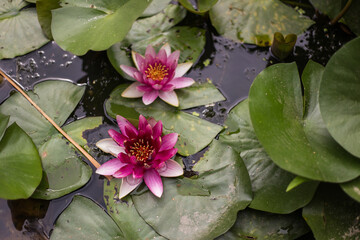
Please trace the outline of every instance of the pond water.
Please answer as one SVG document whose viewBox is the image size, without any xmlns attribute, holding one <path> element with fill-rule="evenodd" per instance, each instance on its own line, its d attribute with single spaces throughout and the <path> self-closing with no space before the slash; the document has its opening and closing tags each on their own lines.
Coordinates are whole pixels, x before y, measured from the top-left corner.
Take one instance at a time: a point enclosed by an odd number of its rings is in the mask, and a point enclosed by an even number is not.
<svg viewBox="0 0 360 240">
<path fill-rule="evenodd" d="M 104 102 L 109 96 L 110 92 L 118 85 L 126 81 L 117 73 L 108 60 L 105 52 L 90 52 L 83 56 L 79 57 L 64 51 L 53 41 L 43 47 L 29 54 L 13 59 L 0 61 L 0 67 L 26 89 L 30 89 L 35 83 L 48 79 L 67 79 L 79 84 L 86 84 L 87 88 L 85 95 L 80 103 L 69 119 L 68 123 L 86 116 L 104 116 L 104 125 L 99 129 L 101 133 L 88 133 L 89 141 L 93 144 L 98 134 L 106 135 L 106 130 L 111 126 L 115 126 L 114 120 L 104 114 Z M 218 36 L 208 22 L 202 18 L 189 15 L 183 22 L 185 23 L 190 21 L 209 30 L 205 50 L 195 66 L 187 75 L 198 81 L 205 81 L 209 79 L 215 84 L 226 97 L 226 101 L 211 105 L 188 110 L 199 113 L 200 117 L 215 123 L 223 123 L 229 110 L 239 102 L 247 97 L 250 86 L 255 76 L 266 67 L 278 62 L 271 54 L 268 48 L 262 48 L 251 45 L 237 44 Z M 51 201 L 35 200 L 31 199 L 11 201 L 0 199 L 0 239 L 48 239 L 56 219 L 71 201 L 73 195 L 78 194 L 91 198 L 104 207 L 103 197 L 103 177 L 93 174 L 91 180 L 82 188 L 68 195 Z M 299 37 L 293 55 L 284 61 L 289 62 L 296 61 L 301 72 L 308 60 L 308 58 L 325 65 L 332 54 L 345 43 L 354 37 L 343 31 L 341 25 L 327 26 L 327 19 L 314 17 L 317 23 Z M 2 81 L 0 85 L 0 103 L 4 101 L 13 91 L 9 83 Z M 191 165 L 200 157 L 201 153 L 183 159 L 187 170 L 191 170 Z M 312 235 L 307 235 L 305 239 L 311 239 Z M 101 162 L 107 159 L 96 159 Z M 204 63 L 210 63 L 205 68 Z"/>
</svg>

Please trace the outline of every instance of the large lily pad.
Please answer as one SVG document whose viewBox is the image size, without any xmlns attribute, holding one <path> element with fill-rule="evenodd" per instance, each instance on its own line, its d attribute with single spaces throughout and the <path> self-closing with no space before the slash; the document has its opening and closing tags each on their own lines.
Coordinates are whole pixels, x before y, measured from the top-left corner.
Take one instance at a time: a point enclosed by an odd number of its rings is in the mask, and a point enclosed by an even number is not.
<svg viewBox="0 0 360 240">
<path fill-rule="evenodd" d="M 333 140 L 325 126 L 321 117 L 318 101 L 318 91 L 323 70 L 322 66 L 311 61 L 304 71 L 302 78 L 304 86 L 304 91 L 305 99 L 303 100 L 300 80 L 295 63 L 274 65 L 266 69 L 257 76 L 250 90 L 249 99 L 249 105 L 251 120 L 257 137 L 264 148 L 272 160 L 279 166 L 284 169 L 293 173 L 309 179 L 333 182 L 344 182 L 355 178 L 360 175 L 360 160 L 352 156 Z M 305 100 L 305 107 L 303 103 Z"/>
<path fill-rule="evenodd" d="M 99 51 L 108 49 L 112 45 L 117 42 L 122 40 L 130 29 L 133 23 L 144 11 L 151 1 L 137 0 L 127 0 L 123 1 L 113 0 L 108 1 L 96 0 L 63 0 L 61 3 L 62 8 L 56 9 L 51 12 L 53 17 L 51 27 L 52 33 L 55 40 L 62 48 L 77 55 L 82 55 L 91 50 Z"/>
<path fill-rule="evenodd" d="M 127 52 L 130 45 L 133 50 L 144 55 L 146 47 L 150 44 L 158 50 L 165 42 L 169 43 L 173 50 L 180 50 L 181 52 L 179 62 L 188 61 L 195 61 L 200 55 L 205 45 L 205 31 L 206 30 L 194 27 L 173 27 L 185 17 L 186 11 L 180 6 L 170 4 L 170 5 L 161 12 L 151 17 L 142 19 L 135 21 L 131 29 L 123 41 L 112 46 L 108 51 L 108 56 L 112 64 L 119 73 L 126 77 L 126 76 L 119 67 L 122 64 L 130 66 L 134 66 L 134 65 L 130 56 Z"/>
<path fill-rule="evenodd" d="M 227 121 L 225 123 L 228 127 L 225 132 L 220 135 L 220 139 L 227 144 L 233 147 L 241 156 L 248 170 L 252 185 L 252 190 L 254 194 L 253 200 L 249 207 L 255 209 L 275 213 L 279 213 L 283 214 L 292 212 L 304 206 L 310 202 L 314 194 L 318 184 L 317 182 L 308 182 L 303 184 L 289 192 L 286 192 L 287 186 L 296 176 L 278 167 L 269 157 L 260 143 L 256 136 L 251 122 L 249 112 L 248 99 L 239 104 L 229 113 Z"/>
<path fill-rule="evenodd" d="M 156 197 L 148 191 L 140 195 L 131 195 L 136 208 L 141 217 L 161 235 L 169 239 L 212 239 L 226 232 L 234 223 L 236 219 L 236 215 L 238 211 L 245 208 L 251 202 L 251 191 L 250 180 L 245 166 L 240 157 L 231 147 L 227 146 L 216 140 L 215 139 L 208 151 L 202 159 L 195 165 L 194 170 L 199 172 L 199 177 L 185 184 L 179 179 L 163 178 L 164 188 L 164 193 L 160 199 Z M 198 185 L 209 191 L 206 195 L 203 191 L 194 191 L 189 189 L 198 189 Z"/>
<path fill-rule="evenodd" d="M 59 197 L 80 187 L 86 183 L 90 178 L 91 174 L 91 170 L 89 166 L 83 162 L 79 156 L 76 156 L 75 151 L 72 146 L 62 139 L 56 129 L 20 94 L 16 93 L 4 102 L 0 107 L 0 113 L 11 115 L 10 122 L 16 122 L 19 126 L 23 128 L 32 139 L 39 150 L 45 172 L 43 180 L 38 191 L 34 196 L 41 198 L 50 199 Z M 61 126 L 72 112 L 80 100 L 84 92 L 84 88 L 65 81 L 46 81 L 36 85 L 32 91 L 26 92 L 57 124 Z M 94 127 L 93 123 L 84 126 Z M 65 176 L 71 176 L 65 180 Z M 76 131 L 73 128 L 68 130 Z"/>
<path fill-rule="evenodd" d="M 276 240 L 283 239 L 289 240 L 296 239 L 307 233 L 309 229 L 306 223 L 298 212 L 290 214 L 282 215 L 263 212 L 250 209 L 246 209 L 239 212 L 237 220 L 233 227 L 225 234 L 215 240 L 227 240 L 250 239 L 259 239 Z"/>
<path fill-rule="evenodd" d="M 210 18 L 212 23 L 218 32 L 231 40 L 256 44 L 260 46 L 270 46 L 275 32 L 280 32 L 284 35 L 292 33 L 297 35 L 301 33 L 314 23 L 314 22 L 306 17 L 301 15 L 291 7 L 287 6 L 278 0 L 259 0 L 255 1 L 251 0 L 222 0 L 212 7 L 210 11 Z"/>
<path fill-rule="evenodd" d="M 141 99 L 131 99 L 121 97 L 121 94 L 128 85 L 124 84 L 119 86 L 110 94 L 110 98 L 106 103 L 106 108 L 107 112 L 110 116 L 115 118 L 117 114 L 127 118 L 137 119 L 139 114 L 149 117 L 152 116 L 157 120 L 161 120 L 163 123 L 165 133 L 171 132 L 175 132 L 179 133 L 179 139 L 176 146 L 180 154 L 187 156 L 196 153 L 208 145 L 217 134 L 221 131 L 222 127 L 181 111 L 182 105 L 178 108 L 172 107 L 160 100 L 157 100 L 149 106 L 144 105 Z M 224 99 L 221 93 L 210 83 L 207 83 L 203 85 L 197 85 L 184 89 L 179 89 L 178 93 L 180 104 L 184 103 L 184 107 L 188 108 L 210 103 Z"/>
<path fill-rule="evenodd" d="M 348 239 L 357 239 L 360 232 L 360 207 L 359 203 L 353 200 L 343 193 L 337 185 L 329 185 L 320 186 L 312 202 L 303 209 L 303 216 L 307 223 L 310 227 L 314 235 L 317 240 L 326 240 L 333 239 L 337 240 Z"/>
<path fill-rule="evenodd" d="M 109 239 L 125 239 L 121 231 L 113 220 L 106 213 L 103 209 L 91 200 L 85 197 L 75 195 L 71 203 L 60 216 L 57 220 L 53 231 L 51 235 L 51 240 L 86 239 L 90 240 Z"/>
<path fill-rule="evenodd" d="M 42 169 L 40 157 L 36 147 L 29 136 L 14 122 L 9 128 L 7 128 L 0 142 L 0 198 L 10 199 L 29 198 L 39 184 L 42 176 Z M 1 122 L 6 121 L 2 117 Z"/>
<path fill-rule="evenodd" d="M 142 14 L 141 17 L 146 17 L 151 16 L 155 14 L 156 14 L 161 11 L 168 6 L 168 4 L 172 1 L 170 0 L 153 0 L 145 10 Z"/>
<path fill-rule="evenodd" d="M 358 53 L 360 52 L 360 38 L 356 38 L 342 47 L 340 50 L 335 53 L 329 61 L 325 69 L 320 88 L 319 100 L 321 113 L 325 123 L 330 133 L 339 144 L 355 156 L 360 157 L 360 97 L 359 93 L 360 85 L 360 69 L 358 65 L 360 61 L 360 57 Z"/>
<path fill-rule="evenodd" d="M 37 18 L 36 12 L 35 8 L 25 8 L 29 3 L 22 0 L 16 0 L 10 1 L 2 0 L 0 3 L 0 59 L 5 58 L 12 58 L 16 56 L 22 55 L 41 47 L 49 41 L 43 33 Z"/>
<path fill-rule="evenodd" d="M 129 196 L 120 200 L 118 197 L 121 183 L 122 179 L 113 179 L 110 181 L 104 181 L 104 198 L 107 209 L 109 213 L 120 228 L 124 235 L 125 239 L 146 239 L 161 240 L 165 240 L 165 238 L 156 233 L 154 229 L 147 224 L 144 220 L 139 214 L 135 208 L 134 204 L 131 197 Z"/>
<path fill-rule="evenodd" d="M 52 14 L 51 11 L 55 9 L 60 8 L 60 0 L 37 0 L 36 3 L 37 16 L 40 24 L 43 31 L 49 39 L 53 39 L 51 31 Z"/>
</svg>

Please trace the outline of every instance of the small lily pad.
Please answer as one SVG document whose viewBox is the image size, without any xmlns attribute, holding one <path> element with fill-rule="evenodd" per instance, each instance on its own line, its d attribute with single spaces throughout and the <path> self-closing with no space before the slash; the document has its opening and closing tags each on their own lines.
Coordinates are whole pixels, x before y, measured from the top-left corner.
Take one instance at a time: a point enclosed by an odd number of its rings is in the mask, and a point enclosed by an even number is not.
<svg viewBox="0 0 360 240">
<path fill-rule="evenodd" d="M 344 150 L 330 135 L 321 117 L 318 100 L 320 82 L 324 69 L 321 65 L 310 61 L 303 72 L 302 79 L 304 87 L 304 99 L 303 99 L 300 79 L 295 63 L 287 64 L 278 64 L 267 68 L 257 76 L 251 87 L 249 97 L 249 105 L 251 120 L 257 137 L 264 148 L 270 157 L 277 165 L 286 170 L 300 176 L 310 179 L 331 182 L 343 182 L 351 180 L 360 175 L 360 161 L 356 158 Z"/>
<path fill-rule="evenodd" d="M 270 46 L 272 43 L 272 38 L 275 32 L 280 32 L 285 35 L 292 33 L 298 35 L 301 33 L 314 23 L 313 21 L 304 16 L 300 15 L 297 11 L 278 0 L 234 0 L 222 0 L 212 7 L 210 11 L 210 18 L 213 25 L 221 35 L 234 41 L 256 44 L 260 46 Z"/>
<path fill-rule="evenodd" d="M 36 3 L 37 16 L 40 24 L 43 31 L 49 39 L 53 39 L 51 31 L 52 14 L 51 11 L 55 9 L 60 8 L 60 0 L 37 0 Z"/>
<path fill-rule="evenodd" d="M 208 145 L 217 134 L 222 130 L 221 126 L 209 122 L 192 115 L 184 112 L 177 108 L 172 107 L 160 100 L 157 100 L 149 106 L 144 105 L 141 99 L 131 99 L 121 97 L 121 93 L 125 90 L 128 85 L 127 84 L 123 84 L 114 89 L 106 103 L 106 110 L 109 115 L 114 118 L 118 115 L 128 118 L 137 119 L 139 114 L 149 117 L 153 117 L 157 120 L 162 120 L 165 134 L 172 132 L 175 132 L 179 134 L 179 138 L 176 146 L 179 154 L 186 156 L 196 153 Z M 185 107 L 194 107 L 205 104 L 211 103 L 215 101 L 224 99 L 220 92 L 213 87 L 209 82 L 204 85 L 198 85 L 177 91 L 178 93 L 180 103 L 184 102 Z M 205 95 L 200 92 L 212 93 L 212 95 L 206 95 L 206 98 L 198 98 Z"/>
<path fill-rule="evenodd" d="M 183 0 L 179 0 L 180 4 L 186 8 L 189 11 L 196 14 L 203 15 L 211 9 L 218 1 L 219 0 L 201 0 L 195 1 Z M 193 5 L 193 3 L 196 3 L 196 6 Z"/>
<path fill-rule="evenodd" d="M 49 41 L 43 33 L 38 21 L 35 8 L 25 8 L 29 3 L 22 0 L 15 0 L 11 1 L 2 1 L 0 4 L 0 59 L 5 58 L 12 58 L 16 56 L 23 55 L 36 49 L 37 49 L 45 44 Z"/>
<path fill-rule="evenodd" d="M 359 202 L 360 202 L 360 178 L 357 178 L 353 180 L 352 181 L 340 184 L 341 187 L 345 193 L 346 193 L 355 200 Z"/>
<path fill-rule="evenodd" d="M 60 216 L 57 220 L 53 231 L 51 235 L 51 240 L 85 239 L 89 240 L 110 239 L 125 239 L 121 231 L 114 221 L 107 214 L 103 209 L 90 199 L 80 196 L 74 196 L 74 197 L 71 203 Z"/>
<path fill-rule="evenodd" d="M 60 47 L 77 55 L 83 55 L 90 50 L 100 51 L 105 50 L 115 43 L 122 40 L 130 29 L 133 23 L 142 13 L 151 2 L 142 0 L 127 0 L 123 1 L 113 0 L 108 1 L 94 0 L 62 0 L 61 3 L 62 8 L 52 10 L 52 21 L 51 28 L 52 34 L 55 40 Z"/>
</svg>

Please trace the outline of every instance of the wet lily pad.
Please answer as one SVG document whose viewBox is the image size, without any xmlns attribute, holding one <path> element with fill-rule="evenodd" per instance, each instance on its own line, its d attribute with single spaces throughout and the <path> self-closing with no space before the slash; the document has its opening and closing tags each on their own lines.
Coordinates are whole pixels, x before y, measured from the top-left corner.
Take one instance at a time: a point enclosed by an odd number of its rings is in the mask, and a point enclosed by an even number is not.
<svg viewBox="0 0 360 240">
<path fill-rule="evenodd" d="M 196 3 L 196 6 L 193 5 L 191 1 L 187 0 L 179 0 L 180 3 L 189 11 L 196 14 L 202 15 L 210 10 L 212 6 L 213 6 L 219 1 L 217 0 L 204 0 L 192 1 Z"/>
<path fill-rule="evenodd" d="M 287 186 L 296 176 L 278 167 L 269 157 L 256 136 L 250 118 L 248 100 L 244 100 L 231 110 L 225 123 L 228 127 L 225 132 L 220 135 L 220 139 L 225 143 L 233 147 L 240 155 L 247 167 L 252 184 L 252 190 L 254 194 L 253 200 L 249 207 L 255 209 L 275 213 L 290 213 L 304 206 L 310 202 L 314 194 L 318 184 L 317 182 L 311 182 L 305 183 L 289 192 L 286 192 Z"/>
<path fill-rule="evenodd" d="M 75 195 L 71 203 L 60 216 L 57 220 L 53 231 L 51 235 L 51 240 L 72 239 L 86 239 L 90 240 L 107 239 L 125 239 L 121 231 L 116 224 L 101 207 L 91 200 L 85 197 Z"/>
<path fill-rule="evenodd" d="M 109 115 L 114 118 L 118 115 L 124 116 L 126 118 L 138 119 L 138 115 L 141 114 L 148 117 L 152 116 L 157 120 L 162 120 L 165 134 L 171 132 L 176 132 L 180 135 L 176 146 L 179 154 L 187 156 L 196 153 L 208 145 L 217 134 L 221 131 L 222 127 L 199 118 L 187 113 L 180 111 L 182 104 L 179 109 L 172 107 L 158 99 L 155 102 L 148 106 L 144 105 L 141 99 L 131 99 L 121 97 L 121 94 L 128 85 L 127 84 L 123 84 L 114 89 L 106 103 L 106 110 Z M 203 85 L 197 85 L 177 91 L 181 105 L 183 101 L 186 108 L 196 107 L 197 106 L 207 104 L 224 99 L 221 93 L 210 83 L 207 83 Z M 198 96 L 206 96 L 206 97 L 201 98 Z"/>
<path fill-rule="evenodd" d="M 227 146 L 216 140 L 214 140 L 205 156 L 195 165 L 194 170 L 199 172 L 199 177 L 193 181 L 201 185 L 211 193 L 208 197 L 203 194 L 183 194 L 187 191 L 178 192 L 182 184 L 178 179 L 170 178 L 163 178 L 164 188 L 164 193 L 160 199 L 156 197 L 148 191 L 139 195 L 132 195 L 133 201 L 138 212 L 147 223 L 154 228 L 157 233 L 169 239 L 212 239 L 220 235 L 228 230 L 232 226 L 236 219 L 236 215 L 238 211 L 245 208 L 251 202 L 251 191 L 250 180 L 245 166 L 240 157 L 231 147 Z M 189 188 L 188 184 L 185 188 Z"/>
<path fill-rule="evenodd" d="M 155 232 L 153 228 L 149 226 L 139 214 L 135 208 L 132 198 L 128 196 L 120 200 L 118 196 L 121 182 L 121 179 L 113 179 L 110 181 L 105 181 L 104 186 L 104 198 L 107 209 L 109 213 L 116 223 L 117 223 L 124 235 L 125 239 L 145 239 L 164 240 L 166 239 Z"/>
<path fill-rule="evenodd" d="M 250 239 L 261 239 L 274 240 L 285 239 L 289 240 L 296 239 L 309 232 L 309 228 L 306 223 L 298 212 L 290 214 L 281 215 L 258 211 L 250 209 L 246 209 L 239 212 L 237 220 L 233 227 L 225 234 L 215 240 L 227 240 Z"/>
<path fill-rule="evenodd" d="M 30 137 L 15 123 L 12 123 L 5 131 L 0 143 L 0 198 L 11 199 L 29 198 L 39 184 L 42 176 L 42 169 L 40 157 L 37 149 Z M 1 115 L 1 124 L 8 121 Z"/>
<path fill-rule="evenodd" d="M 257 76 L 250 90 L 249 99 L 249 105 L 251 120 L 257 137 L 264 148 L 270 157 L 277 165 L 286 170 L 295 174 L 309 179 L 332 182 L 343 182 L 351 180 L 360 175 L 360 160 L 354 157 L 343 149 L 331 136 L 325 126 L 321 117 L 318 101 L 318 96 L 320 81 L 324 68 L 319 64 L 310 61 L 303 73 L 302 79 L 304 86 L 304 92 L 305 98 L 303 100 L 300 80 L 295 63 L 287 64 L 278 64 L 267 68 Z"/>
<path fill-rule="evenodd" d="M 360 69 L 358 65 L 360 61 L 360 57 L 358 53 L 360 52 L 360 38 L 356 38 L 342 47 L 340 50 L 335 53 L 329 61 L 325 69 L 320 88 L 319 99 L 321 114 L 330 133 L 339 144 L 352 154 L 360 158 L 360 97 L 359 93 L 360 85 Z"/>
<path fill-rule="evenodd" d="M 35 8 L 24 8 L 30 3 L 20 0 L 14 0 L 12 1 L 2 1 L 0 4 L 0 59 L 5 58 L 12 58 L 16 56 L 22 55 L 37 49 L 45 44 L 49 41 L 43 33 L 38 21 Z"/>
<path fill-rule="evenodd" d="M 55 128 L 32 106 L 27 101 L 21 94 L 15 93 L 0 106 L 0 113 L 11 115 L 10 122 L 16 122 L 32 139 L 39 150 L 44 168 L 44 178 L 35 196 L 39 198 L 52 199 L 63 195 L 81 187 L 90 179 L 91 173 L 91 168 L 83 162 L 71 145 L 61 137 Z M 65 122 L 80 100 L 84 92 L 84 88 L 65 81 L 46 81 L 35 85 L 33 90 L 26 93 L 60 126 Z M 87 126 L 93 128 L 96 124 L 90 123 L 80 127 L 82 132 Z M 69 133 L 79 131 L 70 126 Z M 101 119 L 97 119 L 97 124 L 101 123 Z M 73 134 L 79 138 L 78 134 Z"/>
<path fill-rule="evenodd" d="M 60 47 L 77 55 L 84 55 L 87 51 L 92 50 L 98 51 L 105 50 L 115 43 L 122 40 L 130 29 L 133 23 L 152 1 L 134 0 L 119 1 L 115 0 L 106 1 L 96 0 L 63 0 L 61 3 L 62 8 L 56 9 L 52 11 L 52 20 L 51 29 L 54 39 Z"/>
<path fill-rule="evenodd" d="M 205 45 L 205 31 L 206 30 L 194 27 L 173 27 L 185 17 L 186 11 L 180 6 L 170 4 L 170 5 L 161 12 L 151 17 L 142 19 L 135 21 L 131 29 L 123 41 L 112 46 L 107 52 L 109 59 L 116 70 L 125 77 L 127 77 L 127 75 L 123 73 L 119 66 L 122 64 L 130 66 L 134 66 L 133 62 L 130 56 L 128 48 L 131 44 L 131 49 L 144 55 L 146 47 L 150 44 L 158 49 L 166 42 L 170 44 L 172 50 L 178 50 L 182 51 L 178 62 L 191 61 L 195 61 L 200 55 Z"/>
<path fill-rule="evenodd" d="M 310 227 L 314 235 L 317 240 L 342 239 L 354 239 L 358 238 L 360 231 L 360 204 L 349 197 L 336 185 L 331 185 L 329 184 L 320 186 L 320 187 L 311 203 L 303 209 L 303 216 L 307 223 Z"/>
<path fill-rule="evenodd" d="M 297 35 L 301 33 L 314 23 L 313 21 L 304 16 L 300 15 L 297 11 L 278 0 L 259 0 L 255 1 L 251 0 L 222 0 L 212 7 L 210 11 L 210 18 L 213 25 L 221 35 L 234 41 L 256 44 L 260 46 L 270 46 L 272 43 L 272 39 L 275 32 L 279 32 L 285 35 L 293 33 Z"/>
</svg>

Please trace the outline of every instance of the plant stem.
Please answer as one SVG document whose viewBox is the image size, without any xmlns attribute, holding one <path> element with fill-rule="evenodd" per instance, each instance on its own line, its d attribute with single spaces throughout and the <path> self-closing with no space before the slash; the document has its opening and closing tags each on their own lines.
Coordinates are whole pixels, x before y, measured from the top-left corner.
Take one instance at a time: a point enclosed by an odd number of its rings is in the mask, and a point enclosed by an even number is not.
<svg viewBox="0 0 360 240">
<path fill-rule="evenodd" d="M 0 74 L 18 91 L 39 111 L 41 115 L 43 115 L 60 133 L 70 142 L 91 162 L 97 169 L 100 165 L 93 157 L 76 142 L 63 130 L 39 107 L 22 89 L 18 83 L 13 80 L 8 76 L 0 69 Z M 111 177 L 110 176 L 106 176 L 110 181 Z"/>
<path fill-rule="evenodd" d="M 333 25 L 339 21 L 343 16 L 346 12 L 350 6 L 352 2 L 352 0 L 348 0 L 346 4 L 339 14 L 334 18 L 331 20 L 330 24 Z"/>
</svg>

